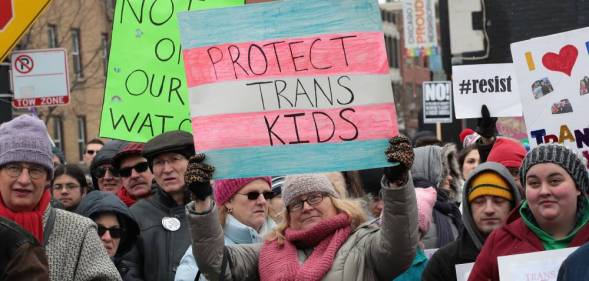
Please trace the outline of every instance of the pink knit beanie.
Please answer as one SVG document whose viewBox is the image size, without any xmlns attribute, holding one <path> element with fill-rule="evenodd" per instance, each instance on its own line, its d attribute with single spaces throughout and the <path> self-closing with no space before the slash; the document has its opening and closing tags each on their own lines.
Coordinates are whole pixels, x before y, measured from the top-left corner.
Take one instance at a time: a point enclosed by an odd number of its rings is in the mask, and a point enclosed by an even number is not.
<svg viewBox="0 0 589 281">
<path fill-rule="evenodd" d="M 436 201 L 437 193 L 433 186 L 428 188 L 415 188 L 417 204 L 418 214 L 418 226 L 420 231 L 424 234 L 428 232 L 431 225 L 433 208 Z"/>
<path fill-rule="evenodd" d="M 246 185 L 255 180 L 259 179 L 263 180 L 268 183 L 269 186 L 272 186 L 272 182 L 271 177 L 255 177 L 251 178 L 225 179 L 214 180 L 214 195 L 215 201 L 218 206 L 222 205 L 227 202 L 231 198 L 242 188 Z"/>
</svg>

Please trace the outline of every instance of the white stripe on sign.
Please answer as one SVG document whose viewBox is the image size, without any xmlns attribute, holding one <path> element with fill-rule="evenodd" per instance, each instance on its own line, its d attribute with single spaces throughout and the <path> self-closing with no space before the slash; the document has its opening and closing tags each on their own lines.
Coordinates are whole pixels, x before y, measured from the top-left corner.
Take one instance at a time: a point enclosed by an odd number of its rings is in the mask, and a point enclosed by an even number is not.
<svg viewBox="0 0 589 281">
<path fill-rule="evenodd" d="M 339 108 L 347 106 L 358 106 L 394 102 L 392 88 L 389 75 L 351 75 L 342 74 L 338 75 L 305 77 L 279 77 L 263 80 L 234 81 L 203 85 L 189 89 L 191 111 L 192 117 L 225 114 L 268 111 L 288 109 L 318 109 Z"/>
</svg>

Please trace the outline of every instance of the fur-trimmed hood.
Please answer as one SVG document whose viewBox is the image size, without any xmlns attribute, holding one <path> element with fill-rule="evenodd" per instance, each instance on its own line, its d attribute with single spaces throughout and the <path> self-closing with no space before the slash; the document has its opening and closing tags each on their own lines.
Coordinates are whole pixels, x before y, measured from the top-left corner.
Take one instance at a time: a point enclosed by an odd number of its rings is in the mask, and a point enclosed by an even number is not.
<svg viewBox="0 0 589 281">
<path fill-rule="evenodd" d="M 433 145 L 429 146 L 419 147 L 414 149 L 415 156 L 413 165 L 411 169 L 415 187 L 427 187 L 432 186 L 439 188 L 445 178 L 449 175 L 452 179 L 450 183 L 450 201 L 461 202 L 463 181 L 461 178 L 460 168 L 457 159 L 457 150 L 455 144 L 447 144 L 442 147 Z"/>
</svg>

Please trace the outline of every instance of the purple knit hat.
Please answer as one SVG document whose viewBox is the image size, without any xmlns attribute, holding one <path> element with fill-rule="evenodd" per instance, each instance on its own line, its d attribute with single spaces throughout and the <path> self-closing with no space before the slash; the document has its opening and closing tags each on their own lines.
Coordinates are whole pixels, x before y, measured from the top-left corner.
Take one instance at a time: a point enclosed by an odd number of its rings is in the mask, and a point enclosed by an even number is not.
<svg viewBox="0 0 589 281">
<path fill-rule="evenodd" d="M 272 186 L 272 182 L 271 177 L 254 177 L 252 178 L 226 179 L 220 179 L 214 181 L 214 196 L 216 204 L 220 206 L 227 202 L 231 198 L 242 188 L 246 185 L 255 180 L 259 179 L 263 180 L 268 183 L 269 186 Z"/>
<path fill-rule="evenodd" d="M 8 122 L 4 123 L 0 126 L 0 166 L 13 162 L 26 162 L 40 165 L 47 170 L 49 180 L 53 177 L 54 169 L 52 159 L 52 146 L 44 122 L 37 118 L 27 115 L 21 115 Z"/>
</svg>

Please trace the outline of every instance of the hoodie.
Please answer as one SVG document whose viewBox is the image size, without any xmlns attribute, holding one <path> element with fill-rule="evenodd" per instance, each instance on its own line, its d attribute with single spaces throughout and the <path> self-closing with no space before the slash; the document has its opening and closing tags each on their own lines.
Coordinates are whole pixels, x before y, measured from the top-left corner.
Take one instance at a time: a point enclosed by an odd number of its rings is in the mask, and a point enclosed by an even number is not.
<svg viewBox="0 0 589 281">
<path fill-rule="evenodd" d="M 472 216 L 470 203 L 466 199 L 462 205 L 463 211 L 462 219 L 464 227 L 457 240 L 441 248 L 432 256 L 425 269 L 422 276 L 422 281 L 437 281 L 441 280 L 448 281 L 456 281 L 455 265 L 459 264 L 470 263 L 475 261 L 485 241 L 485 236 L 478 229 Z M 476 167 L 467 179 L 463 193 L 463 198 L 468 198 L 471 183 L 474 178 L 481 173 L 487 171 L 493 171 L 498 174 L 508 182 L 512 192 L 515 205 L 520 199 L 520 195 L 517 190 L 513 177 L 509 174 L 508 170 L 498 163 L 486 162 Z"/>
</svg>

